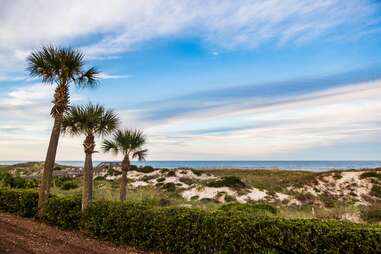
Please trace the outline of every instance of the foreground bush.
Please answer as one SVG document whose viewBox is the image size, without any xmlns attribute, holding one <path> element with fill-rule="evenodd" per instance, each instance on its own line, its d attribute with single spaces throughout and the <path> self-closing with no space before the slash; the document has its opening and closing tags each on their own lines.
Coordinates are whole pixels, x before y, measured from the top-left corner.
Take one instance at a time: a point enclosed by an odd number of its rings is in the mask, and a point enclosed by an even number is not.
<svg viewBox="0 0 381 254">
<path fill-rule="evenodd" d="M 0 179 L 3 183 L 3 186 L 13 188 L 18 188 L 22 189 L 31 188 L 36 188 L 38 185 L 38 181 L 35 179 L 26 179 L 18 176 L 14 177 L 11 175 L 7 173 L 6 174 L 2 174 L 0 177 Z"/>
<path fill-rule="evenodd" d="M 26 217 L 34 217 L 37 211 L 37 207 L 38 193 L 34 190 L 16 190 L 5 188 L 0 188 L 0 210 L 18 214 L 18 215 Z"/>
<path fill-rule="evenodd" d="M 42 219 L 48 223 L 52 225 L 56 225 L 64 229 L 79 229 L 79 224 L 81 216 L 81 197 L 51 197 L 49 200 L 44 212 Z"/>
<path fill-rule="evenodd" d="M 381 253 L 381 228 L 377 226 L 368 226 L 342 222 L 313 220 L 290 220 L 274 218 L 252 216 L 246 213 L 239 213 L 235 214 L 219 211 L 213 213 L 195 209 L 179 208 L 155 208 L 130 204 L 108 203 L 96 203 L 86 211 L 82 219 L 82 228 L 94 236 L 120 243 L 131 244 L 150 249 L 156 249 L 171 253 L 261 253 L 270 251 L 274 253 Z"/>
<path fill-rule="evenodd" d="M 244 206 L 228 206 L 219 211 L 211 212 L 196 209 L 180 208 L 159 208 L 146 204 L 110 202 L 96 202 L 81 215 L 80 210 L 80 198 L 76 197 L 68 198 L 52 197 L 49 201 L 43 219 L 51 224 L 66 228 L 80 228 L 93 236 L 119 243 L 130 244 L 144 248 L 159 250 L 170 253 L 381 253 L 381 227 L 332 221 L 312 220 L 290 220 L 268 217 L 258 217 L 250 213 L 250 209 L 254 209 L 254 205 L 246 211 Z M 37 205 L 37 193 L 30 191 L 22 190 L 0 189 L 0 209 L 10 212 L 14 212 L 24 216 L 34 216 Z M 256 208 L 270 212 L 271 208 L 261 205 Z M 233 213 L 234 209 L 245 212 Z"/>
</svg>

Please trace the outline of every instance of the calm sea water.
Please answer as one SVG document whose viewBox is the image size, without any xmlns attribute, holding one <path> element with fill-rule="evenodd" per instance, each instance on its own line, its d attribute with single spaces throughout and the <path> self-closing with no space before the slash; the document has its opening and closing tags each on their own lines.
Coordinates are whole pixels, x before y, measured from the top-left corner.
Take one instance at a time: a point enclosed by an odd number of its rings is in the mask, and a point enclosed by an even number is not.
<svg viewBox="0 0 381 254">
<path fill-rule="evenodd" d="M 374 168 L 381 167 L 381 161 L 147 161 L 143 162 L 134 162 L 131 164 L 140 165 L 147 165 L 158 168 L 177 168 L 182 167 L 198 169 L 227 169 L 231 168 L 240 169 L 272 169 L 274 168 L 290 170 L 299 170 L 320 171 L 338 169 L 353 169 Z M 83 165 L 83 161 L 57 161 L 61 164 L 81 167 Z M 0 161 L 0 164 L 5 164 L 12 165 L 23 161 Z M 101 161 L 94 161 L 94 167 Z"/>
</svg>

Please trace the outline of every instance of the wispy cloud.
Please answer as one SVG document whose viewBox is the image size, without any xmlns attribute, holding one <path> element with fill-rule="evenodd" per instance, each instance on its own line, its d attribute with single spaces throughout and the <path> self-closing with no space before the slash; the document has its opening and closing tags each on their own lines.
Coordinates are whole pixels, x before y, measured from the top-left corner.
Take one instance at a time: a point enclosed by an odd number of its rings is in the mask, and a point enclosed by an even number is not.
<svg viewBox="0 0 381 254">
<path fill-rule="evenodd" d="M 98 77 L 101 79 L 125 79 L 134 77 L 134 76 L 130 74 L 118 75 L 110 74 L 108 73 L 102 72 L 98 74 Z"/>
<path fill-rule="evenodd" d="M 0 66 L 4 72 L 13 70 L 15 66 L 21 66 L 31 49 L 37 46 L 51 42 L 69 44 L 76 39 L 92 36 L 93 39 L 82 45 L 89 56 L 107 58 L 124 51 L 134 49 L 149 41 L 159 38 L 186 36 L 196 37 L 215 48 L 256 47 L 265 43 L 274 41 L 281 45 L 291 42 L 305 42 L 317 38 L 334 38 L 339 30 L 341 36 L 349 37 L 379 32 L 377 13 L 381 10 L 380 5 L 372 1 L 360 0 L 349 0 L 345 1 L 329 0 L 318 1 L 308 0 L 282 0 L 260 1 L 247 0 L 233 1 L 227 0 L 165 1 L 161 0 L 143 1 L 131 1 L 115 0 L 106 2 L 100 0 L 31 2 L 4 0 L 0 12 L 0 22 L 2 26 L 0 33 L 0 60 Z"/>
<path fill-rule="evenodd" d="M 122 116 L 129 115 L 127 122 L 139 124 L 139 128 L 145 128 L 150 138 L 150 146 L 158 157 L 182 159 L 260 159 L 277 158 L 311 149 L 320 149 L 350 142 L 360 142 L 370 141 L 381 136 L 381 103 L 379 99 L 381 95 L 381 71 L 378 66 L 366 69 L 356 70 L 344 74 L 328 76 L 321 79 L 307 79 L 268 84 L 229 88 L 201 92 L 149 103 L 145 102 L 135 107 L 120 111 Z"/>
<path fill-rule="evenodd" d="M 183 117 L 194 114 L 210 111 L 215 112 L 224 111 L 230 111 L 236 108 L 261 108 L 270 107 L 279 104 L 285 104 L 294 102 L 296 100 L 311 100 L 318 96 L 334 96 L 331 94 L 324 94 L 324 91 L 336 91 L 341 94 L 345 92 L 336 89 L 348 86 L 381 79 L 381 66 L 376 65 L 365 68 L 353 70 L 343 73 L 318 77 L 309 77 L 279 82 L 274 82 L 263 84 L 257 84 L 240 86 L 236 85 L 229 87 L 197 92 L 180 96 L 153 101 L 146 101 L 141 104 L 133 106 L 128 106 L 139 110 L 142 118 L 151 121 L 161 121 L 178 117 Z"/>
</svg>

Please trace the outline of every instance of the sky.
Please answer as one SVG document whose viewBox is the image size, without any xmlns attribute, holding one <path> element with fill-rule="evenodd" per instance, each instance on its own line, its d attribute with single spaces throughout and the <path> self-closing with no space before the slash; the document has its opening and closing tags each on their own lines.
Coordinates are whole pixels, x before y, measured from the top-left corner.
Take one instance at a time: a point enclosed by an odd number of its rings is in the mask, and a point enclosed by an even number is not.
<svg viewBox="0 0 381 254">
<path fill-rule="evenodd" d="M 68 0 L 64 1 L 50 0 L 0 0 L 0 160 L 44 160 L 52 125 L 50 110 L 54 86 L 42 83 L 40 79 L 30 78 L 26 68 L 26 58 L 32 51 L 49 44 L 80 49 L 86 56 L 88 66 L 95 66 L 101 71 L 98 88 L 82 89 L 71 87 L 71 104 L 100 103 L 118 113 L 122 121 L 122 128 L 142 129 L 147 136 L 148 160 L 381 160 L 381 1 L 367 0 L 150 0 L 143 1 L 135 0 Z M 60 141 L 56 160 L 83 160 L 82 137 L 63 136 Z M 100 152 L 93 155 L 95 160 L 113 160 L 121 158 Z M 98 149 L 103 138 L 97 138 Z"/>
</svg>

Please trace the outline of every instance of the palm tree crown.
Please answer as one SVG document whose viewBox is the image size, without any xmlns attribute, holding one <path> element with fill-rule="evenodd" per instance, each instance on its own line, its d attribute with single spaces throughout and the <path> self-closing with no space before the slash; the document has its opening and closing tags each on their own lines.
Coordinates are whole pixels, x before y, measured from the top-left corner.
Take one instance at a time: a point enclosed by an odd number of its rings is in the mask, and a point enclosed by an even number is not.
<svg viewBox="0 0 381 254">
<path fill-rule="evenodd" d="M 111 152 L 115 154 L 122 153 L 124 156 L 121 166 L 122 170 L 122 175 L 120 185 L 120 199 L 123 203 L 126 199 L 127 187 L 127 172 L 130 166 L 130 159 L 136 158 L 139 160 L 144 160 L 147 153 L 147 149 L 143 149 L 146 141 L 145 137 L 141 131 L 137 130 L 127 130 L 119 130 L 115 132 L 113 138 L 109 140 L 105 140 L 103 143 L 102 148 L 105 152 Z"/>
<path fill-rule="evenodd" d="M 65 133 L 70 134 L 74 136 L 83 134 L 87 135 L 100 136 L 108 135 L 116 129 L 119 123 L 119 120 L 116 114 L 111 110 L 107 110 L 101 105 L 94 105 L 90 103 L 90 104 L 82 106 L 77 106 L 71 107 L 69 111 L 66 112 L 63 118 L 62 125 L 62 131 Z"/>
<path fill-rule="evenodd" d="M 93 179 L 93 171 L 92 154 L 94 153 L 95 145 L 95 136 L 103 136 L 108 134 L 115 130 L 119 124 L 119 120 L 116 114 L 112 110 L 107 110 L 101 105 L 87 104 L 89 105 L 71 107 L 70 110 L 65 113 L 62 120 L 62 132 L 74 135 L 86 135 L 83 144 L 85 155 L 82 201 L 82 210 L 86 209 L 92 201 Z"/>
<path fill-rule="evenodd" d="M 146 143 L 146 139 L 142 132 L 138 130 L 131 130 L 125 129 L 127 130 L 119 130 L 115 132 L 111 140 L 106 140 L 103 142 L 102 149 L 106 152 L 111 152 L 115 154 L 122 153 L 123 155 L 128 157 L 128 159 L 132 159 L 136 158 L 139 160 L 144 160 L 148 150 L 143 148 Z"/>
<path fill-rule="evenodd" d="M 54 106 L 51 113 L 54 116 L 61 114 L 68 109 L 69 99 L 68 87 L 72 83 L 80 87 L 94 87 L 97 83 L 97 78 L 98 71 L 93 67 L 85 70 L 85 64 L 84 55 L 77 49 L 56 47 L 51 45 L 49 46 L 44 46 L 39 50 L 33 51 L 27 59 L 28 66 L 27 67 L 31 77 L 41 77 L 43 82 L 52 84 L 54 83 L 58 85 L 54 99 Z"/>
</svg>

